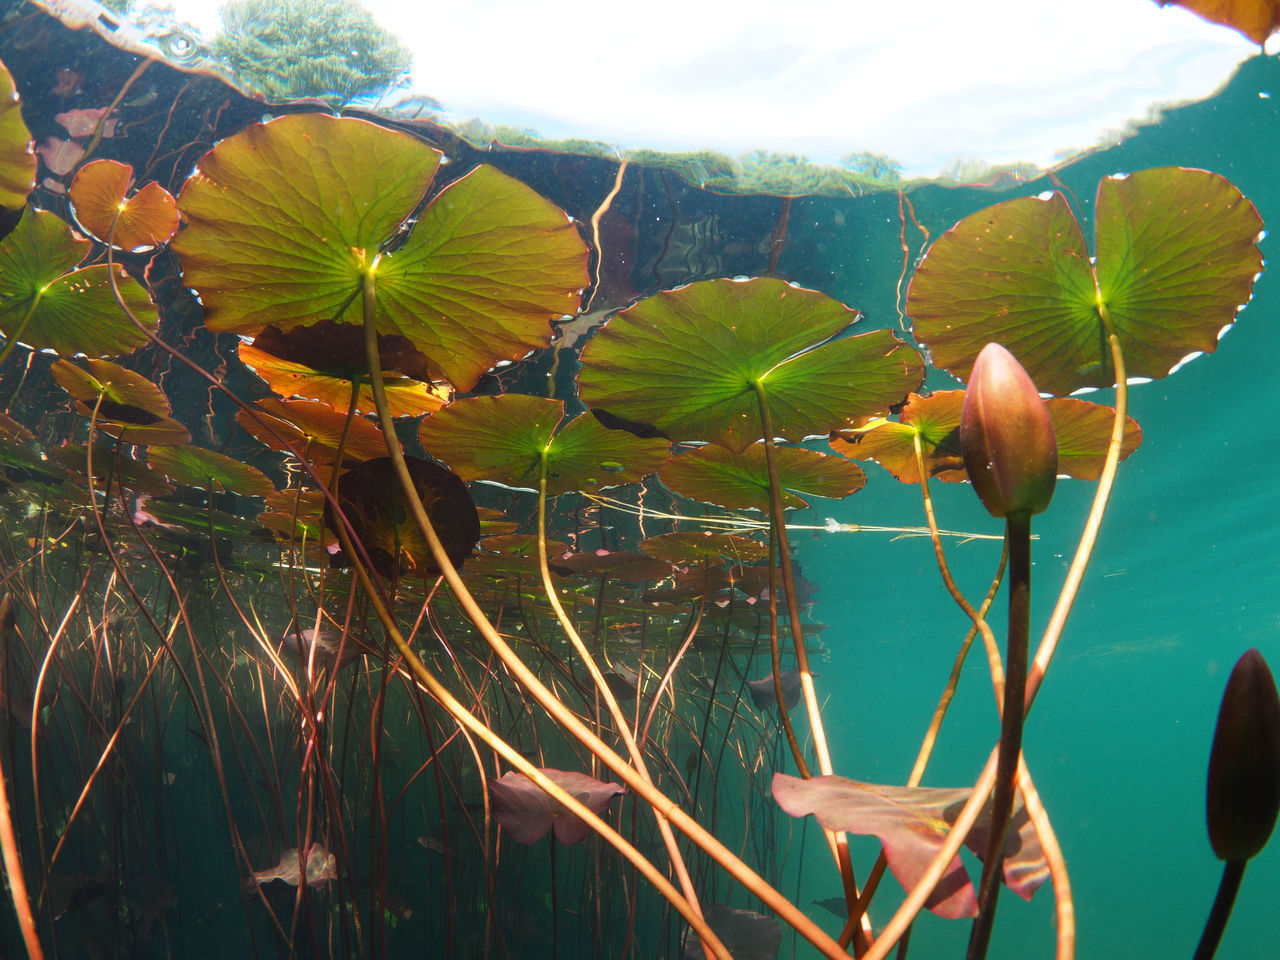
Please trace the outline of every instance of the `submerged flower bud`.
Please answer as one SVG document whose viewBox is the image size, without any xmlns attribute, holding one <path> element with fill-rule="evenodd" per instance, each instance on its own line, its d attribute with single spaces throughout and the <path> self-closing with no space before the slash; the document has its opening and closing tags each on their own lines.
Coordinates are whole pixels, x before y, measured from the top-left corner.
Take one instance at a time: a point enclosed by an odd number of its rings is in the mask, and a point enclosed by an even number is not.
<svg viewBox="0 0 1280 960">
<path fill-rule="evenodd" d="M 1228 680 L 1221 705 L 1210 755 L 1206 806 L 1210 841 L 1216 856 L 1225 861 L 1245 861 L 1257 854 L 1267 843 L 1280 810 L 1280 697 L 1267 664 L 1257 649 L 1249 649 L 1237 662 Z"/>
<path fill-rule="evenodd" d="M 1010 352 L 998 344 L 990 343 L 981 350 L 974 364 L 963 404 L 960 432 L 960 447 L 968 476 L 984 506 L 997 518 L 1020 512 L 1035 514 L 1046 509 L 1052 497 L 1057 475 L 1057 444 L 1048 412 L 1030 377 Z"/>
</svg>

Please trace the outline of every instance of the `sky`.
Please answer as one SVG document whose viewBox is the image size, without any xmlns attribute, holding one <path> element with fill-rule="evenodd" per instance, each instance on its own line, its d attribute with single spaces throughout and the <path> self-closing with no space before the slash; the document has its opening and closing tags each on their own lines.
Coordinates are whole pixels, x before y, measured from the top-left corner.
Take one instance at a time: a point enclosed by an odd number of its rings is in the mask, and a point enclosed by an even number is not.
<svg viewBox="0 0 1280 960">
<path fill-rule="evenodd" d="M 411 4 L 406 0 L 366 0 L 365 5 L 414 52 L 414 91 L 439 99 L 455 122 L 476 116 L 488 123 L 531 127 L 547 138 L 578 137 L 669 150 L 715 149 L 735 155 L 758 148 L 802 155 L 831 164 L 847 153 L 866 150 L 897 158 L 908 175 L 932 175 L 957 158 L 996 162 L 1028 161 L 1044 166 L 1149 116 L 1153 106 L 1203 98 L 1222 86 L 1236 64 L 1258 50 L 1253 44 L 1226 28 L 1211 25 L 1176 7 L 1160 8 L 1151 0 L 1074 0 L 1070 3 L 1029 3 L 1025 0 L 794 0 L 786 5 L 773 0 L 646 0 L 645 4 L 584 0 L 462 0 L 447 4 Z M 179 15 L 211 36 L 218 29 L 217 1 L 176 0 Z"/>
</svg>

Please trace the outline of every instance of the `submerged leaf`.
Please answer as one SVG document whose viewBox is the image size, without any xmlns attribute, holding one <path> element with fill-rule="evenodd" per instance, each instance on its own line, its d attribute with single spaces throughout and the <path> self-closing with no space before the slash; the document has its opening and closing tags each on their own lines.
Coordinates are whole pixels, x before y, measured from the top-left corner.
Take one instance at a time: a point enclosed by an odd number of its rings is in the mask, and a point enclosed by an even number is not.
<svg viewBox="0 0 1280 960">
<path fill-rule="evenodd" d="M 533 844 L 552 829 L 560 842 L 568 844 L 580 843 L 590 835 L 591 829 L 585 822 L 547 794 L 522 772 L 509 771 L 500 778 L 488 780 L 493 816 L 516 843 Z M 606 809 L 613 797 L 626 792 L 624 787 L 614 782 L 606 783 L 579 772 L 540 768 L 540 772 L 578 800 L 587 808 L 598 815 Z"/>
<path fill-rule="evenodd" d="M 775 772 L 772 785 L 773 797 L 786 812 L 795 817 L 813 814 L 826 829 L 877 836 L 883 845 L 888 865 L 905 890 L 913 888 L 943 844 L 951 826 L 970 793 L 970 788 L 943 789 L 884 786 L 859 782 L 836 776 L 819 776 L 804 780 Z M 1027 900 L 1048 876 L 1048 868 L 1024 807 L 1016 808 L 1005 848 L 1004 881 L 1018 895 Z M 974 889 L 957 854 L 925 905 L 938 916 L 954 918 L 976 916 L 977 904 Z M 965 845 L 981 857 L 985 851 L 985 836 L 991 801 L 966 838 Z"/>
<path fill-rule="evenodd" d="M 225 491 L 247 496 L 266 497 L 275 492 L 272 482 L 255 467 L 238 461 L 218 452 L 189 446 L 152 446 L 147 453 L 148 465 L 172 481 L 207 490 Z"/>
<path fill-rule="evenodd" d="M 411 576 L 421 578 L 437 577 L 441 571 L 409 508 L 389 456 L 361 462 L 347 470 L 340 478 L 337 500 L 354 533 L 369 554 L 375 570 L 384 577 Z M 480 536 L 479 518 L 467 489 L 455 474 L 433 462 L 406 456 L 406 462 L 417 493 L 450 561 L 458 567 L 470 556 Z M 329 501 L 325 501 L 325 525 L 336 532 L 339 524 Z M 347 566 L 352 561 L 341 553 L 333 555 L 334 566 Z"/>
</svg>

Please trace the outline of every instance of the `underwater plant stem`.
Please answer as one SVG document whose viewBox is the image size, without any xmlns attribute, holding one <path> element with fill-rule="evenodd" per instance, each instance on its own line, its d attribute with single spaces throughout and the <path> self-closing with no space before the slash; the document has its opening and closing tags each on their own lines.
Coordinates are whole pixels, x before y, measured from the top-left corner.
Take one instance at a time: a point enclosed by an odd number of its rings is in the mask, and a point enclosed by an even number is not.
<svg viewBox="0 0 1280 960">
<path fill-rule="evenodd" d="M 983 960 L 987 953 L 999 896 L 1008 828 L 1012 813 L 1023 732 L 1030 620 L 1030 511 L 1020 510 L 1006 516 L 1006 538 L 1009 553 L 1008 576 L 1009 594 L 1006 675 L 996 776 L 989 829 L 978 896 L 979 911 L 970 937 L 967 960 Z"/>
<path fill-rule="evenodd" d="M 1064 856 L 1038 792 L 1032 780 L 1024 758 L 1020 756 L 1018 771 L 1018 788 L 1046 860 L 1054 890 L 1057 939 L 1055 960 L 1073 960 L 1075 949 L 1075 925 L 1074 902 Z"/>
<path fill-rule="evenodd" d="M 1004 671 L 997 643 L 985 616 L 1000 584 L 1008 558 L 1008 541 L 1005 537 L 998 569 L 981 611 L 976 611 L 955 583 L 946 560 L 929 490 L 921 440 L 918 432 L 913 435 L 913 443 L 924 508 L 939 570 L 946 588 L 953 599 L 982 635 L 987 652 L 994 690 L 998 703 L 1003 699 L 1004 685 Z M 964 640 L 948 689 L 953 695 L 958 675 L 972 640 L 972 631 Z M 940 708 L 945 714 L 945 705 L 940 704 Z"/>
<path fill-rule="evenodd" d="M 1225 862 L 1222 876 L 1216 896 L 1200 940 L 1193 956 L 1193 960 L 1211 960 L 1215 955 L 1235 901 L 1247 864 L 1246 860 Z"/>
<path fill-rule="evenodd" d="M 779 566 L 782 573 L 789 623 L 819 770 L 822 775 L 832 775 L 834 771 L 800 621 L 799 603 L 786 528 L 781 486 L 773 437 L 772 421 L 763 382 L 757 379 L 753 384 L 757 396 L 769 478 L 772 528 L 776 541 Z M 824 831 L 833 850 L 842 881 L 847 906 L 851 914 L 855 909 L 859 896 L 849 851 L 847 834 L 842 831 Z M 866 913 L 861 918 L 860 943 L 870 938 L 872 930 Z M 775 692 L 781 692 L 780 677 L 775 673 Z M 777 702 L 780 710 L 786 706 L 780 697 Z"/>
<path fill-rule="evenodd" d="M 662 792 L 648 782 L 592 732 L 538 679 L 487 619 L 450 560 L 416 492 L 394 433 L 394 423 L 389 412 L 376 347 L 373 274 L 367 274 L 364 281 L 364 322 L 366 351 L 375 403 L 384 433 L 388 438 L 388 450 L 409 507 L 460 607 L 514 677 L 569 734 L 579 741 L 644 800 L 675 825 L 734 878 L 831 960 L 844 960 L 846 953 L 820 928 Z M 470 713 L 429 672 L 400 634 L 362 563 L 354 565 L 365 592 L 389 635 L 415 676 L 449 713 L 551 796 L 569 808 L 618 849 L 681 914 L 705 942 L 719 943 L 709 928 L 653 864 L 599 818 L 558 787 Z M 344 523 L 338 526 L 345 550 L 354 545 Z"/>
<path fill-rule="evenodd" d="M 1038 691 L 1076 597 L 1093 550 L 1113 485 L 1122 449 L 1127 418 L 1127 381 L 1121 344 L 1111 327 L 1105 306 L 1100 303 L 1098 309 L 1108 331 L 1108 338 L 1116 380 L 1115 414 L 1108 449 L 1091 508 L 1081 538 L 1030 670 L 1027 681 L 1026 702 L 1028 711 Z"/>
<path fill-rule="evenodd" d="M 43 960 L 43 954 L 26 885 L 10 813 L 4 771 L 0 767 L 0 844 L 10 895 L 30 960 Z"/>
<path fill-rule="evenodd" d="M 616 698 L 578 632 L 568 617 L 557 595 L 549 570 L 546 547 L 547 453 L 546 448 L 540 454 L 537 539 L 539 565 L 543 588 L 558 621 L 589 673 L 599 694 L 603 699 L 636 770 L 647 782 L 653 783 L 642 750 L 638 744 Z M 669 822 L 655 807 L 653 811 L 659 832 L 685 897 L 694 911 L 701 915 L 701 910 L 695 890 Z M 693 638 L 692 631 L 681 653 L 686 649 Z M 655 707 L 662 691 L 660 687 L 654 698 Z"/>
</svg>

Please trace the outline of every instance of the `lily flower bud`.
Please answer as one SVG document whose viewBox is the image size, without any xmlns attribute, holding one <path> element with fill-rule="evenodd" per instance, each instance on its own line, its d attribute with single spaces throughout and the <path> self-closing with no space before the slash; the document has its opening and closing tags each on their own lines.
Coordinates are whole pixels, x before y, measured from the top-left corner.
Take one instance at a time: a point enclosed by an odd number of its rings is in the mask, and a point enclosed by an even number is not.
<svg viewBox="0 0 1280 960">
<path fill-rule="evenodd" d="M 1209 837 L 1215 854 L 1224 861 L 1246 861 L 1258 853 L 1268 841 L 1280 810 L 1280 701 L 1272 674 L 1260 652 L 1251 648 L 1235 664 L 1224 691 L 1210 755 L 1206 803 Z"/>
<path fill-rule="evenodd" d="M 1046 509 L 1054 492 L 1057 470 L 1057 444 L 1048 412 L 1030 377 L 1009 351 L 994 342 L 983 347 L 973 366 L 964 401 L 960 429 L 960 447 L 968 476 L 980 500 L 993 516 L 1001 517 L 1020 512 L 1033 515 Z"/>
</svg>

